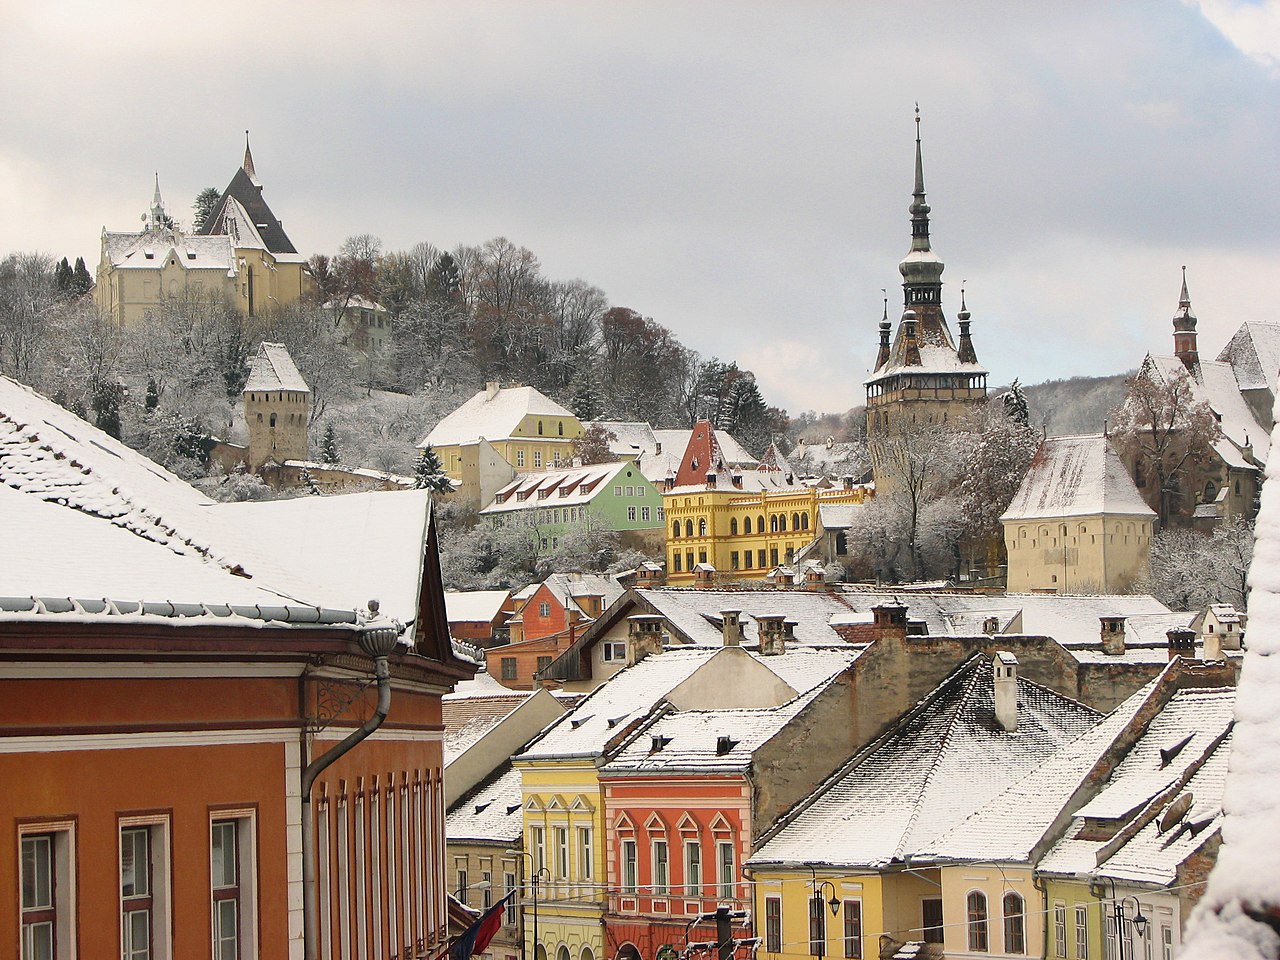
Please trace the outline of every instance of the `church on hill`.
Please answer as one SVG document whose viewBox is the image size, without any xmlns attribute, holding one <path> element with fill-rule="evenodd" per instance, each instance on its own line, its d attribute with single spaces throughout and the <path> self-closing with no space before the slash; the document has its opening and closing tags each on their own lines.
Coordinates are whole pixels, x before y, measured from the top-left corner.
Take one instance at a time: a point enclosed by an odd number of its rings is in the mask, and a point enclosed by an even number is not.
<svg viewBox="0 0 1280 960">
<path fill-rule="evenodd" d="M 245 157 L 203 228 L 194 232 L 184 231 L 170 215 L 162 197 L 157 175 L 151 206 L 142 218 L 142 229 L 137 232 L 110 232 L 104 226 L 94 295 L 99 308 L 121 326 L 134 326 L 163 299 L 185 296 L 224 297 L 249 318 L 295 302 L 315 288 L 304 257 L 299 254 L 262 195 L 246 133 Z"/>
<path fill-rule="evenodd" d="M 931 247 L 929 231 L 930 206 L 926 201 L 923 171 L 919 109 L 916 114 L 915 182 L 911 207 L 912 240 L 909 253 L 898 265 L 903 278 L 904 308 L 895 336 L 886 312 L 879 326 L 880 340 L 875 368 L 865 383 L 867 437 L 878 493 L 882 494 L 894 483 L 890 449 L 893 437 L 921 429 L 948 424 L 986 401 L 988 371 L 978 362 L 970 333 L 970 315 L 962 301 L 958 316 L 959 340 L 954 339 L 942 308 L 942 275 L 944 264 Z"/>
</svg>

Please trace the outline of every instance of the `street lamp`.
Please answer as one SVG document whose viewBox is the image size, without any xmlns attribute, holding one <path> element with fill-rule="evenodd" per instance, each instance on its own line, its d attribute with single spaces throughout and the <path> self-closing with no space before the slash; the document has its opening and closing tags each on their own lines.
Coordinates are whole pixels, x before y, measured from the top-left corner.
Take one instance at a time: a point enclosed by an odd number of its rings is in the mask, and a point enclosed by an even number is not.
<svg viewBox="0 0 1280 960">
<path fill-rule="evenodd" d="M 1124 929 L 1125 915 L 1125 903 L 1132 900 L 1134 909 L 1133 925 L 1139 937 L 1145 939 L 1149 919 L 1142 914 L 1140 902 L 1133 896 L 1117 898 L 1114 878 L 1102 877 L 1092 891 L 1099 900 L 1103 899 L 1106 893 L 1105 884 L 1109 883 L 1113 908 L 1113 920 L 1118 950 L 1118 960 L 1137 960 L 1133 957 L 1126 958 Z"/>
<path fill-rule="evenodd" d="M 460 902 L 470 907 L 467 899 L 469 890 L 484 891 L 490 889 L 492 885 L 491 881 L 482 880 L 475 883 L 465 884 L 455 893 L 455 898 Z"/>
<path fill-rule="evenodd" d="M 508 855 L 525 857 L 529 859 L 531 872 L 530 879 L 532 890 L 533 939 L 535 948 L 533 960 L 537 960 L 538 934 L 538 886 L 544 876 L 548 880 L 552 879 L 549 870 L 545 867 L 537 867 L 533 854 L 526 851 L 511 848 L 504 851 Z M 527 943 L 522 934 L 521 941 L 522 960 L 528 960 L 527 951 Z"/>
<path fill-rule="evenodd" d="M 813 889 L 813 900 L 822 899 L 822 895 L 828 891 L 830 892 L 830 898 L 825 901 L 830 909 L 833 917 L 837 915 L 840 907 L 840 903 L 835 886 L 831 881 L 825 880 L 818 882 L 816 870 L 813 866 L 808 866 L 811 872 Z"/>
</svg>

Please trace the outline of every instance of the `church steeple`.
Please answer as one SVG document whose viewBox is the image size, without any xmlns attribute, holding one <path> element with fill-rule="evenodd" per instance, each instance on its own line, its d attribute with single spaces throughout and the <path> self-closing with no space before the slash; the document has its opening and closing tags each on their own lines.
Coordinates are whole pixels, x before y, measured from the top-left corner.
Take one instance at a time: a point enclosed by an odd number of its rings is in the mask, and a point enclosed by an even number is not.
<svg viewBox="0 0 1280 960">
<path fill-rule="evenodd" d="M 1186 265 L 1182 269 L 1182 284 L 1178 309 L 1173 320 L 1175 354 L 1193 375 L 1197 372 L 1198 363 L 1197 336 L 1196 332 L 1197 318 L 1191 307 L 1191 303 L 1186 280 Z"/>
<path fill-rule="evenodd" d="M 159 230 L 167 227 L 168 219 L 164 206 L 159 186 L 158 171 L 155 175 L 155 183 L 152 202 L 148 214 L 145 218 L 147 230 Z"/>
<path fill-rule="evenodd" d="M 921 120 L 918 102 L 915 111 L 916 134 L 915 165 L 915 182 L 913 194 L 913 201 L 909 208 L 912 218 L 912 251 L 930 251 L 929 230 L 929 219 L 930 207 L 926 201 L 922 157 L 922 147 L 920 127 Z"/>
<path fill-rule="evenodd" d="M 904 281 L 904 308 L 916 310 L 921 323 L 921 340 L 953 346 L 941 312 L 941 274 L 945 266 L 931 250 L 929 213 L 931 209 L 926 200 L 923 169 L 919 106 L 916 104 L 915 179 L 912 202 L 909 209 L 911 215 L 912 235 L 910 253 L 900 262 L 899 269 Z"/>
<path fill-rule="evenodd" d="M 248 176 L 257 185 L 257 179 L 249 142 L 249 131 L 245 130 L 246 139 L 245 152 L 242 168 Z"/>
</svg>

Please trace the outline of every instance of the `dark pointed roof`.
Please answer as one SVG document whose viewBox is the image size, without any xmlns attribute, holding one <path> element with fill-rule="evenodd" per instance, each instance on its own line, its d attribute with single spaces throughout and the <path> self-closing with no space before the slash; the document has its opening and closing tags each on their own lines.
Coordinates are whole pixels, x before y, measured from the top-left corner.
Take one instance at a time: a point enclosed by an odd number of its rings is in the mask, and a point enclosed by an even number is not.
<svg viewBox="0 0 1280 960">
<path fill-rule="evenodd" d="M 246 147 L 243 165 L 237 171 L 221 197 L 214 216 L 210 217 L 199 233 L 206 235 L 227 233 L 226 221 L 229 201 L 233 200 L 243 207 L 266 247 L 273 254 L 297 254 L 298 252 L 286 234 L 280 221 L 273 213 L 263 198 L 261 185 L 257 181 L 246 133 Z"/>
</svg>

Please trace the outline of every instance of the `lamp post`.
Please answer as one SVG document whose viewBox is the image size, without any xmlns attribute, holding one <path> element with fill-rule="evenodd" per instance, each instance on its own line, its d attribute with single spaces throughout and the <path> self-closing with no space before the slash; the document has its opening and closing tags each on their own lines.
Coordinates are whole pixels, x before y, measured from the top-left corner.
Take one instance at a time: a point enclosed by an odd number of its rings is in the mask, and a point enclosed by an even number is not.
<svg viewBox="0 0 1280 960">
<path fill-rule="evenodd" d="M 1125 903 L 1132 900 L 1134 909 L 1133 925 L 1139 937 L 1145 939 L 1146 931 L 1149 920 L 1141 912 L 1141 905 L 1135 897 L 1130 896 L 1117 898 L 1114 878 L 1102 877 L 1093 891 L 1100 901 L 1106 896 L 1106 884 L 1110 884 L 1111 899 L 1113 910 L 1113 920 L 1119 960 L 1136 960 L 1136 957 L 1126 957 L 1124 927 L 1125 919 Z"/>
<path fill-rule="evenodd" d="M 532 904 L 534 955 L 534 960 L 537 960 L 538 932 L 538 887 L 543 877 L 550 881 L 550 871 L 545 867 L 537 867 L 533 854 L 525 851 L 512 848 L 504 851 L 508 855 L 513 855 L 528 858 L 530 863 L 530 872 L 529 877 L 532 889 Z M 528 960 L 527 942 L 523 936 L 522 929 L 521 946 L 522 960 Z"/>
</svg>

